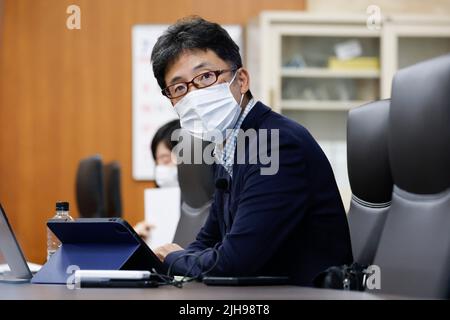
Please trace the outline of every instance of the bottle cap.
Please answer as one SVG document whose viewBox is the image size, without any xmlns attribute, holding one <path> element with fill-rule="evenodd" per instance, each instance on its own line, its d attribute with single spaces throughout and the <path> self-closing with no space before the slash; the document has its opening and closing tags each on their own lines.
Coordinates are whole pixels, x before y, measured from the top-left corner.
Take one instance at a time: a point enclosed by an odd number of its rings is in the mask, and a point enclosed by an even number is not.
<svg viewBox="0 0 450 320">
<path fill-rule="evenodd" d="M 69 202 L 67 202 L 57 201 L 56 204 L 56 211 L 69 211 Z"/>
</svg>

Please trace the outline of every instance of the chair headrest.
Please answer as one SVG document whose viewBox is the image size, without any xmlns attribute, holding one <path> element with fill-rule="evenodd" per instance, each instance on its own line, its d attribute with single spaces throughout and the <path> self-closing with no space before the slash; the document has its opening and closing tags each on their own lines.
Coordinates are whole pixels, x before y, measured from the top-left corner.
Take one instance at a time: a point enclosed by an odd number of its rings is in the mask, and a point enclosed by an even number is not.
<svg viewBox="0 0 450 320">
<path fill-rule="evenodd" d="M 349 113 L 347 127 L 347 159 L 349 180 L 353 194 L 360 199 L 372 203 L 385 203 L 390 201 L 392 196 L 393 183 L 389 165 L 387 135 L 390 101 L 388 100 L 382 100 L 369 103 L 360 107 L 352 109 Z"/>
<path fill-rule="evenodd" d="M 104 216 L 104 204 L 103 181 L 102 160 L 99 154 L 80 160 L 76 177 L 76 192 L 77 204 L 80 215 L 80 217 L 87 218 Z"/>
<path fill-rule="evenodd" d="M 107 217 L 121 217 L 122 215 L 121 183 L 121 169 L 119 161 L 113 161 L 103 166 L 103 171 L 104 187 L 105 193 L 104 195 L 105 199 L 105 211 Z"/>
<path fill-rule="evenodd" d="M 211 149 L 210 142 L 204 141 L 185 134 L 182 136 L 189 137 L 187 140 L 182 139 L 177 146 L 179 148 L 184 148 L 185 152 L 190 148 L 190 159 L 184 163 L 178 164 L 178 177 L 182 200 L 187 203 L 190 207 L 197 208 L 203 207 L 208 201 L 210 201 L 214 192 L 214 176 L 213 165 L 206 163 L 201 155 L 208 150 Z M 197 159 L 197 156 L 193 153 L 200 153 L 200 159 Z"/>
<path fill-rule="evenodd" d="M 397 72 L 393 81 L 390 114 L 389 147 L 390 161 L 394 182 L 399 188 L 412 193 L 423 194 L 438 193 L 450 187 L 450 54 L 442 56 L 408 67 Z"/>
</svg>

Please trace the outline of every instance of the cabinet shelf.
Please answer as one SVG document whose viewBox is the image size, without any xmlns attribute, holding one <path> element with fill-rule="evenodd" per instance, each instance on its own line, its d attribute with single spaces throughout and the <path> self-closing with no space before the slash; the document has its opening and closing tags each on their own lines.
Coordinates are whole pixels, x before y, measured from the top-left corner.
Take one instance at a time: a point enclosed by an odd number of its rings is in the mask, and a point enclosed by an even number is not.
<svg viewBox="0 0 450 320">
<path fill-rule="evenodd" d="M 347 111 L 355 107 L 360 106 L 368 102 L 367 101 L 359 100 L 346 101 L 324 100 L 323 101 L 317 100 L 281 100 L 281 111 L 286 110 L 294 110 L 325 111 Z"/>
<path fill-rule="evenodd" d="M 376 79 L 380 77 L 380 70 L 363 69 L 359 70 L 353 69 L 342 69 L 342 70 L 323 68 L 300 68 L 286 67 L 281 69 L 281 77 L 300 78 L 359 78 Z"/>
</svg>

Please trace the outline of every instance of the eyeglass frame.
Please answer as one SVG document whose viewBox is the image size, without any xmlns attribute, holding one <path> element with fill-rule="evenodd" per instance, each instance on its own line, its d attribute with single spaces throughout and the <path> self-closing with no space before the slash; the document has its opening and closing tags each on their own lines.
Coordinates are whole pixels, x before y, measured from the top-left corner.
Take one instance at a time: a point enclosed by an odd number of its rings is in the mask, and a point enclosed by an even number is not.
<svg viewBox="0 0 450 320">
<path fill-rule="evenodd" d="M 161 93 L 165 96 L 170 99 L 177 99 L 182 97 L 189 93 L 189 87 L 191 83 L 193 84 L 195 88 L 200 89 L 206 88 L 211 86 L 217 83 L 218 80 L 220 75 L 226 72 L 234 72 L 238 70 L 238 68 L 231 68 L 229 69 L 223 69 L 212 71 L 206 71 L 195 76 L 191 81 L 183 82 L 178 82 L 170 85 L 161 90 Z M 198 87 L 194 81 L 197 78 L 201 76 L 211 72 L 215 74 L 216 78 L 216 80 L 212 83 L 206 86 L 200 87 Z M 187 91 L 183 94 L 179 96 L 173 97 L 169 97 L 169 96 L 166 91 L 168 88 L 180 84 L 185 84 L 187 88 Z"/>
</svg>

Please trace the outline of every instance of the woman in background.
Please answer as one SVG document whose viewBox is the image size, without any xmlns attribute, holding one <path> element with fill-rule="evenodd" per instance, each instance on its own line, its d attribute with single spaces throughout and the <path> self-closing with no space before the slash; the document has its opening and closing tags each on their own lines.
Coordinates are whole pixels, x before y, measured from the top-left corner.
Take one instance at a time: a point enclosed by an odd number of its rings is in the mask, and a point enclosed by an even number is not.
<svg viewBox="0 0 450 320">
<path fill-rule="evenodd" d="M 176 161 L 172 152 L 173 147 L 174 148 L 178 141 L 172 141 L 171 138 L 172 134 L 175 130 L 180 129 L 180 121 L 177 119 L 167 123 L 158 129 L 151 142 L 150 148 L 155 164 L 155 181 L 158 188 L 173 187 L 178 186 L 178 175 Z M 150 225 L 145 220 L 138 223 L 134 228 L 137 233 L 145 240 L 149 238 L 151 230 L 154 226 Z"/>
</svg>

